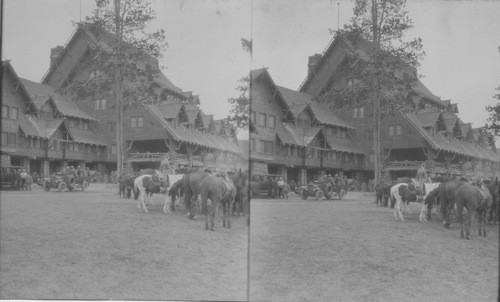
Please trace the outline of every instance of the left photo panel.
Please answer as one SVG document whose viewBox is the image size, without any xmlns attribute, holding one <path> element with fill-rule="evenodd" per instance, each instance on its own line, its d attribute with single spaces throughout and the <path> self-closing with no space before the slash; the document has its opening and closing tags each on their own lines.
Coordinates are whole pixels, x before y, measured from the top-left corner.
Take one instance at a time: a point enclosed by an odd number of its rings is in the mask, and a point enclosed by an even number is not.
<svg viewBox="0 0 500 302">
<path fill-rule="evenodd" d="M 64 1 L 7 0 L 2 2 L 2 45 L 0 237 L 0 299 L 188 300 L 246 301 L 248 297 L 249 203 L 248 189 L 249 157 L 248 121 L 249 111 L 249 75 L 251 60 L 251 1 L 183 0 L 94 0 Z"/>
</svg>

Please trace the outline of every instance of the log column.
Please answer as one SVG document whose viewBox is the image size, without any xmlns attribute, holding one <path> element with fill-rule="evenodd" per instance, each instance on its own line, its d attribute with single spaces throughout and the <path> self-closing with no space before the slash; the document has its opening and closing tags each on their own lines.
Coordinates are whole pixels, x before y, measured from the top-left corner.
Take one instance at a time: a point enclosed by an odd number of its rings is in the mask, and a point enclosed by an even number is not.
<svg viewBox="0 0 500 302">
<path fill-rule="evenodd" d="M 43 160 L 41 164 L 41 173 L 44 177 L 48 177 L 50 176 L 49 165 L 49 160 Z"/>
</svg>

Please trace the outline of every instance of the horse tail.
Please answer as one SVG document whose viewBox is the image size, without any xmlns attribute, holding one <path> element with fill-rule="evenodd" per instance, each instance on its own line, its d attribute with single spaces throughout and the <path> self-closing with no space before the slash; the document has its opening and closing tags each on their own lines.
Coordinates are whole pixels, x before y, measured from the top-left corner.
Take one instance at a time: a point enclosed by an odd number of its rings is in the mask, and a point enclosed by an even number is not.
<svg viewBox="0 0 500 302">
<path fill-rule="evenodd" d="M 138 199 L 140 192 L 137 186 L 134 183 L 133 191 L 134 195 L 134 199 L 137 200 L 138 200 Z"/>
</svg>

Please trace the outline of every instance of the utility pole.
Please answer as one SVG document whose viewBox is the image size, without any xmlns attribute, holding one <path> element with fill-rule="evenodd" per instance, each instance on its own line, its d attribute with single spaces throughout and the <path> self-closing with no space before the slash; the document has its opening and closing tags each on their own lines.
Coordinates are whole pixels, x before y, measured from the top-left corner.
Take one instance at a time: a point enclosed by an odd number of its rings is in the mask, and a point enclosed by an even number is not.
<svg viewBox="0 0 500 302">
<path fill-rule="evenodd" d="M 375 90 L 373 96 L 373 106 L 374 114 L 373 113 L 374 122 L 374 180 L 377 184 L 381 177 L 381 166 L 380 133 L 380 116 L 381 118 L 380 109 L 380 74 L 379 70 L 380 66 L 380 58 L 379 54 L 380 48 L 379 42 L 378 21 L 377 0 L 372 0 L 372 23 L 373 43 L 376 49 L 375 54 L 376 81 Z"/>
<path fill-rule="evenodd" d="M 117 160 L 117 174 L 121 175 L 123 167 L 123 137 L 122 133 L 123 129 L 122 124 L 123 111 L 122 98 L 122 73 L 121 66 L 122 46 L 121 25 L 122 27 L 120 16 L 120 0 L 114 0 L 115 12 L 115 35 L 117 39 L 115 49 L 113 50 L 116 58 L 117 59 L 115 81 L 114 85 L 115 87 L 114 91 L 114 95 L 117 113 L 117 134 L 116 138 Z"/>
</svg>

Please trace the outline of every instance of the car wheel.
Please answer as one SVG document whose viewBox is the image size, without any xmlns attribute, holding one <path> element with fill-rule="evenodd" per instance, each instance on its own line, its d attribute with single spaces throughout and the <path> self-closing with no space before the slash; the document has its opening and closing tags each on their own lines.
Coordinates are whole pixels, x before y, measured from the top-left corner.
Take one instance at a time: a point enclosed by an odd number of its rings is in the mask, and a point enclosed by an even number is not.
<svg viewBox="0 0 500 302">
<path fill-rule="evenodd" d="M 65 182 L 64 181 L 60 181 L 62 182 L 59 182 L 58 187 L 58 189 L 60 192 L 64 191 L 67 187 Z"/>
<path fill-rule="evenodd" d="M 315 199 L 317 200 L 321 200 L 323 198 L 324 194 L 322 190 L 318 190 L 317 192 L 316 190 Z"/>
<path fill-rule="evenodd" d="M 83 181 L 82 186 L 81 184 L 82 191 L 86 190 L 87 189 L 89 185 L 87 181 L 85 181 L 87 180 Z"/>
</svg>

